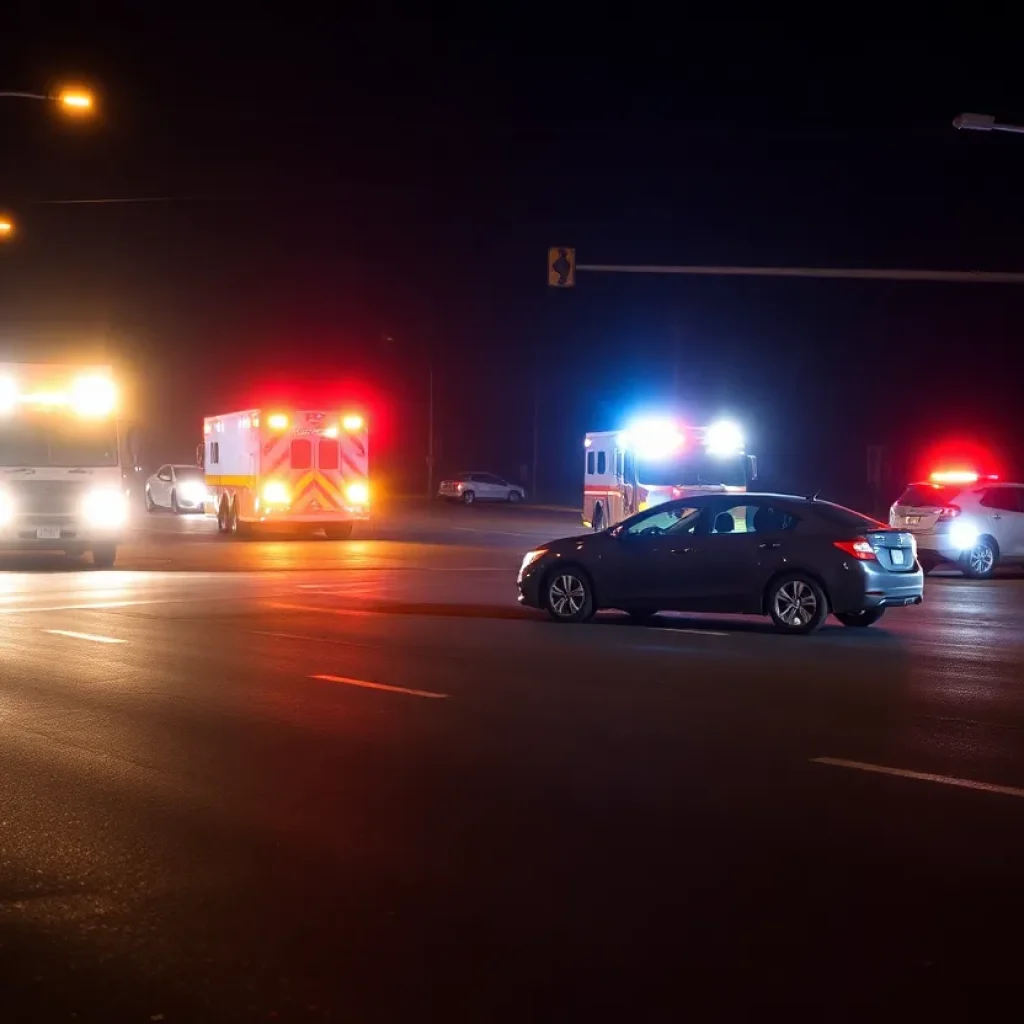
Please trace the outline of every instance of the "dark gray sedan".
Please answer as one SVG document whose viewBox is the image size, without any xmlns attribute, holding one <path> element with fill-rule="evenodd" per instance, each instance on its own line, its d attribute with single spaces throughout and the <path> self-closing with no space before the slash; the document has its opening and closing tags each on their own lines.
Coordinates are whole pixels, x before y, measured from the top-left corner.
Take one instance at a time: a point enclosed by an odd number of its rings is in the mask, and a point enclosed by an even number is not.
<svg viewBox="0 0 1024 1024">
<path fill-rule="evenodd" d="M 587 621 L 600 608 L 622 609 L 641 621 L 667 610 L 768 615 L 782 632 L 809 633 L 821 626 L 830 612 L 845 626 L 871 626 L 889 607 L 919 604 L 923 596 L 923 577 L 913 536 L 841 506 L 814 498 L 767 494 L 728 494 L 690 497 L 668 502 L 640 513 L 607 530 L 551 542 L 525 555 L 518 579 L 520 603 L 545 610 L 559 622 Z"/>
</svg>

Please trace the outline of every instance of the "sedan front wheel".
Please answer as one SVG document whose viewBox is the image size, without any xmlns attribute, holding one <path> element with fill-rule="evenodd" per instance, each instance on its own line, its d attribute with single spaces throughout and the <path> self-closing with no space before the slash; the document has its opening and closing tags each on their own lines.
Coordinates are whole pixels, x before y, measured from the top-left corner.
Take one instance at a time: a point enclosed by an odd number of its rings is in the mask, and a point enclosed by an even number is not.
<svg viewBox="0 0 1024 1024">
<path fill-rule="evenodd" d="M 546 584 L 545 599 L 546 608 L 551 618 L 559 622 L 583 622 L 592 618 L 596 610 L 594 601 L 592 585 L 588 576 L 580 570 L 570 567 L 559 567 L 549 576 Z"/>
</svg>

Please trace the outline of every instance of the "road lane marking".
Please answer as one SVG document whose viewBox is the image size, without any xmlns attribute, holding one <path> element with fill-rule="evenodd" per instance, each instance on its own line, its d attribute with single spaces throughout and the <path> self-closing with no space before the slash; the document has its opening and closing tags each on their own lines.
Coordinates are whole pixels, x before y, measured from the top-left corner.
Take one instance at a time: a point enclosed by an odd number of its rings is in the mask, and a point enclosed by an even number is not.
<svg viewBox="0 0 1024 1024">
<path fill-rule="evenodd" d="M 392 686 L 364 680 L 325 674 L 317 674 L 309 677 L 319 681 L 338 683 L 364 688 L 384 691 L 433 699 L 447 699 L 449 695 L 442 693 Z"/>
<path fill-rule="evenodd" d="M 90 610 L 95 609 L 100 610 L 166 603 L 175 603 L 171 601 L 144 600 L 140 601 L 127 601 L 105 602 L 39 607 L 15 608 L 0 608 L 0 615 L 12 615 L 77 610 Z"/>
<path fill-rule="evenodd" d="M 71 631 L 52 629 L 48 629 L 43 632 L 54 635 L 75 639 L 106 644 L 123 644 L 128 642 L 125 640 L 104 636 Z"/>
<path fill-rule="evenodd" d="M 385 614 L 379 610 L 356 608 L 340 608 L 304 605 L 281 602 L 268 601 L 264 603 L 268 607 L 280 610 L 301 611 L 325 614 L 363 616 Z"/>
<path fill-rule="evenodd" d="M 310 636 L 276 631 L 254 630 L 247 630 L 247 634 L 313 643 L 322 643 L 366 649 L 378 649 L 382 644 L 370 644 L 349 640 L 342 640 L 331 638 Z"/>
<path fill-rule="evenodd" d="M 966 789 L 1024 798 L 1024 789 L 929 773 L 925 773 L 830 757 L 818 757 L 810 759 L 812 763 L 829 765 L 862 771 L 936 783 Z"/>
</svg>

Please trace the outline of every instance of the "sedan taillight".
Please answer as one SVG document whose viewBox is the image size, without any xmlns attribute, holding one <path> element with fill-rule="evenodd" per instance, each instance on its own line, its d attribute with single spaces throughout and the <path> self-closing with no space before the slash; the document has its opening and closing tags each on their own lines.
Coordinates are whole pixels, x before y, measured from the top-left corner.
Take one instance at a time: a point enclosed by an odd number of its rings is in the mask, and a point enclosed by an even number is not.
<svg viewBox="0 0 1024 1024">
<path fill-rule="evenodd" d="M 849 540 L 842 540 L 834 541 L 834 546 L 838 548 L 855 559 L 863 561 L 877 560 L 877 556 L 870 542 L 862 537 Z"/>
</svg>

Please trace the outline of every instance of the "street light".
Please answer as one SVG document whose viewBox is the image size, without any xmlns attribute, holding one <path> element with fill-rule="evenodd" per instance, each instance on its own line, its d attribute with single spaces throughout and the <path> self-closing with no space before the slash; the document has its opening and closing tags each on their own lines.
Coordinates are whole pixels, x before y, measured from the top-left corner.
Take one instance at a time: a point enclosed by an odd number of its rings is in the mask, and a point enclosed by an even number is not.
<svg viewBox="0 0 1024 1024">
<path fill-rule="evenodd" d="M 963 113 L 956 116 L 953 121 L 953 125 L 958 129 L 980 131 L 998 131 L 1011 133 L 1024 134 L 1024 126 L 996 122 L 994 116 L 985 114 L 969 113 Z"/>
<path fill-rule="evenodd" d="M 0 98 L 23 99 L 54 103 L 66 116 L 79 117 L 91 116 L 95 111 L 95 97 L 91 90 L 78 86 L 66 86 L 48 94 L 42 94 L 20 91 L 0 91 Z"/>
<path fill-rule="evenodd" d="M 8 215 L 4 214 L 0 214 L 0 242 L 5 241 L 11 238 L 15 232 L 15 224 L 12 218 Z"/>
</svg>

